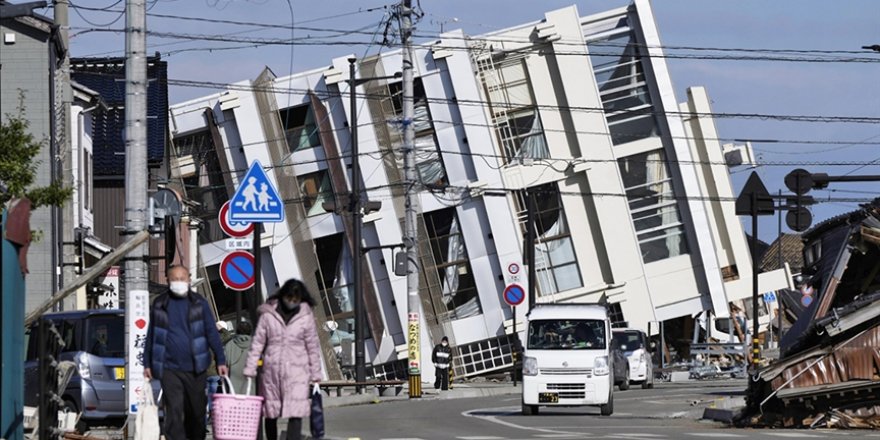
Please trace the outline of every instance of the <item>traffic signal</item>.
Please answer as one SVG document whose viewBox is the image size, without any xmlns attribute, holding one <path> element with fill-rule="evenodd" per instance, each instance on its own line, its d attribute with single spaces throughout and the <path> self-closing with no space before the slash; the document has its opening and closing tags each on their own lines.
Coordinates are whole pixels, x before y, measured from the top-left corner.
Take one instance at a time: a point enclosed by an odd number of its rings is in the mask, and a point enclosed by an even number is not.
<svg viewBox="0 0 880 440">
<path fill-rule="evenodd" d="M 784 181 L 787 188 L 796 194 L 795 196 L 787 198 L 787 205 L 783 208 L 787 210 L 786 219 L 786 223 L 792 231 L 802 232 L 808 229 L 812 222 L 812 215 L 807 206 L 815 204 L 814 197 L 805 195 L 818 184 L 814 175 L 803 169 L 795 169 L 786 176 Z"/>
</svg>

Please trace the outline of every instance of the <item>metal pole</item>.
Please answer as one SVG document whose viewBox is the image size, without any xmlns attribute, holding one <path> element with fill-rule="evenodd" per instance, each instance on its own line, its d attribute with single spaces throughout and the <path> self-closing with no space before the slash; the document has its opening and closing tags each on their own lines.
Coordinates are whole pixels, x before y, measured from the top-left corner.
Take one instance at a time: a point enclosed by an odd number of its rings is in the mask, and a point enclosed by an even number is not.
<svg viewBox="0 0 880 440">
<path fill-rule="evenodd" d="M 784 268 L 783 247 L 782 216 L 782 209 L 778 209 L 778 247 L 777 251 L 779 269 Z M 782 337 L 782 300 L 780 295 L 778 292 L 776 295 L 778 322 L 777 347 L 779 348 Z M 780 202 L 782 199 L 782 190 L 778 191 Z"/>
<path fill-rule="evenodd" d="M 407 259 L 407 308 L 408 312 L 409 394 L 410 398 L 421 397 L 421 374 L 420 361 L 421 357 L 420 330 L 419 276 L 417 239 L 416 184 L 417 178 L 415 166 L 414 135 L 413 118 L 414 114 L 412 45 L 412 9 L 411 0 L 402 0 L 401 10 L 402 24 L 401 34 L 403 45 L 402 66 L 403 80 L 403 140 L 405 192 L 405 244 Z"/>
<path fill-rule="evenodd" d="M 513 366 L 513 370 L 512 374 L 513 378 L 513 386 L 516 387 L 517 385 L 517 369 L 518 347 L 517 342 L 518 338 L 517 331 L 517 327 L 516 306 L 512 306 L 513 316 L 513 334 L 514 336 L 512 352 Z"/>
<path fill-rule="evenodd" d="M 46 357 L 50 355 L 46 350 L 46 334 L 45 325 L 47 321 L 45 318 L 41 318 L 37 327 L 37 347 L 39 347 L 40 356 L 38 363 L 38 373 L 39 377 L 38 381 L 39 393 L 38 426 L 38 438 L 41 440 L 46 440 L 50 437 L 47 429 L 50 401 L 48 398 L 48 385 L 46 382 L 46 376 L 48 364 Z"/>
<path fill-rule="evenodd" d="M 147 94 L 146 31 L 146 0 L 126 0 L 125 19 L 126 36 L 125 85 L 125 144 L 126 148 L 125 161 L 126 178 L 125 195 L 125 234 L 131 236 L 147 228 L 147 199 L 148 179 L 146 138 L 147 140 Z M 139 384 L 143 377 L 138 377 L 136 382 L 132 381 L 131 366 L 132 354 L 128 352 L 130 332 L 129 324 L 133 314 L 133 304 L 128 300 L 135 291 L 149 291 L 148 266 L 145 258 L 148 253 L 147 244 L 140 244 L 132 250 L 124 265 L 124 275 L 125 295 L 120 298 L 125 307 L 126 323 L 126 355 L 127 361 L 126 390 L 132 389 L 133 384 Z M 126 391 L 126 408 L 131 408 L 132 402 L 128 398 L 129 393 Z M 128 419 L 129 425 L 133 425 L 133 414 L 129 413 Z"/>
<path fill-rule="evenodd" d="M 256 329 L 257 313 L 257 306 L 262 303 L 262 299 L 261 252 L 261 243 L 262 223 L 254 223 L 252 250 L 254 258 L 254 281 L 253 294 L 248 306 L 249 308 L 249 316 L 252 329 Z M 238 297 L 241 298 L 241 291 Z M 236 326 L 239 325 L 237 321 Z"/>
<path fill-rule="evenodd" d="M 536 233 L 535 220 L 535 195 L 530 189 L 526 189 L 527 208 L 526 235 L 526 247 L 525 251 L 528 264 L 528 299 L 529 311 L 534 307 L 536 300 L 536 275 L 535 252 Z"/>
<path fill-rule="evenodd" d="M 353 272 L 354 296 L 353 301 L 355 316 L 355 381 L 361 383 L 366 380 L 365 359 L 365 302 L 363 296 L 362 261 L 363 257 L 362 240 L 362 213 L 361 176 L 359 162 L 359 151 L 356 88 L 356 58 L 349 58 L 350 68 L 350 82 L 349 86 L 350 98 L 350 122 L 352 178 L 352 193 L 349 210 L 353 222 L 352 240 L 354 244 L 353 255 Z M 355 388 L 359 394 L 363 393 L 364 387 L 359 385 Z"/>
<path fill-rule="evenodd" d="M 58 152 L 60 160 L 60 175 L 61 181 L 65 187 L 74 187 L 74 169 L 72 153 L 71 122 L 71 112 L 72 94 L 70 74 L 69 33 L 69 0 L 55 0 L 54 13 L 54 21 L 58 26 L 58 33 L 64 45 L 68 49 L 61 60 L 61 65 L 59 70 L 61 99 L 59 117 L 56 121 L 60 129 L 60 136 L 58 136 Z M 60 251 L 59 255 L 62 272 L 59 287 L 64 287 L 76 278 L 76 267 L 71 265 L 78 258 L 74 248 L 71 244 L 74 240 L 74 228 L 82 225 L 76 223 L 72 203 L 66 203 L 58 208 L 60 215 L 59 223 L 60 233 L 58 244 Z M 86 191 L 92 182 L 81 182 L 79 192 Z M 79 153 L 77 157 L 82 158 L 82 145 L 78 144 Z M 79 168 L 80 176 L 84 170 Z M 60 104 L 56 102 L 56 107 Z"/>
<path fill-rule="evenodd" d="M 759 270 L 758 239 L 758 194 L 754 191 L 751 196 L 752 233 L 751 250 L 751 257 L 753 265 L 752 284 L 752 319 L 753 323 L 752 346 L 752 367 L 756 371 L 759 360 L 759 355 L 760 351 L 758 335 L 759 328 L 758 309 L 758 274 Z"/>
</svg>

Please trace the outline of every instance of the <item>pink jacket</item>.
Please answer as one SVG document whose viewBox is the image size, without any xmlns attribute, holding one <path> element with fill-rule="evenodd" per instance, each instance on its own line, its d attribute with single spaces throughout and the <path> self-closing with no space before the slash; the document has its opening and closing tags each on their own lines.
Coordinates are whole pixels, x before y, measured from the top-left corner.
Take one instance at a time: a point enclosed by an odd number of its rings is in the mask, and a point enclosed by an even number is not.
<svg viewBox="0 0 880 440">
<path fill-rule="evenodd" d="M 310 382 L 319 382 L 322 378 L 320 350 L 314 315 L 310 307 L 303 302 L 299 311 L 286 326 L 283 319 L 276 310 L 277 299 L 273 299 L 259 307 L 260 316 L 243 373 L 247 378 L 256 376 L 258 360 L 262 357 L 263 361 L 258 390 L 259 395 L 264 396 L 263 416 L 269 418 L 307 417 L 310 413 Z"/>
</svg>

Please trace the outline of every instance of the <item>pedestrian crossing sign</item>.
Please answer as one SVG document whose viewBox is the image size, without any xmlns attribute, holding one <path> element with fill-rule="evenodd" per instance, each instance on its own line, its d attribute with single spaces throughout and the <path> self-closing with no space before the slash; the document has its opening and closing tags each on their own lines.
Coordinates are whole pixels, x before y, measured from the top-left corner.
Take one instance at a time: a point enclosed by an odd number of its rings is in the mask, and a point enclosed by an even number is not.
<svg viewBox="0 0 880 440">
<path fill-rule="evenodd" d="M 242 180 L 236 192 L 230 201 L 229 220 L 239 222 L 280 222 L 284 220 L 284 213 L 283 204 L 278 192 L 268 178 L 259 161 L 255 160 Z"/>
</svg>

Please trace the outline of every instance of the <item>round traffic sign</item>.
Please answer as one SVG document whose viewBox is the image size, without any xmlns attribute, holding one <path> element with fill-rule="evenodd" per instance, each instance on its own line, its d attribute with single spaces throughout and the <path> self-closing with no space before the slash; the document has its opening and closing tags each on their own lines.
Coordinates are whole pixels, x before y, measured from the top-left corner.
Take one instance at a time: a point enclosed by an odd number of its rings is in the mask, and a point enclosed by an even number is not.
<svg viewBox="0 0 880 440">
<path fill-rule="evenodd" d="M 813 187 L 814 183 L 812 174 L 803 169 L 796 169 L 785 176 L 784 181 L 787 188 L 798 195 L 803 195 L 809 192 Z"/>
<path fill-rule="evenodd" d="M 218 218 L 221 229 L 228 235 L 232 237 L 244 237 L 253 233 L 254 228 L 254 224 L 249 222 L 232 221 L 229 216 L 229 209 L 230 201 L 226 201 L 222 206 L 218 214 Z"/>
<path fill-rule="evenodd" d="M 222 280 L 227 287 L 233 290 L 241 291 L 249 289 L 255 284 L 255 271 L 254 258 L 251 253 L 244 251 L 235 251 L 230 253 L 222 260 L 220 268 L 220 275 Z"/>
<path fill-rule="evenodd" d="M 505 301 L 508 305 L 512 306 L 516 306 L 522 304 L 525 298 L 525 292 L 522 286 L 515 284 L 509 284 L 505 289 L 503 295 Z"/>
<path fill-rule="evenodd" d="M 519 264 L 517 263 L 510 263 L 507 268 L 507 269 L 510 274 L 515 275 L 519 273 L 521 268 Z"/>
</svg>

